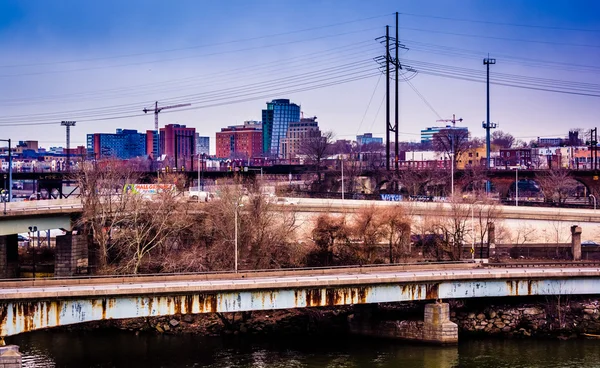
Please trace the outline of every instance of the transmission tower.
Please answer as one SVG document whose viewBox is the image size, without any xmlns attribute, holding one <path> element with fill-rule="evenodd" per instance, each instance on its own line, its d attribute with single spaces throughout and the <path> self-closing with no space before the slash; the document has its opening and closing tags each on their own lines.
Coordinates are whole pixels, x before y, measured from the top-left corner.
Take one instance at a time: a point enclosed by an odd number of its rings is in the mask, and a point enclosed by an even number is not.
<svg viewBox="0 0 600 368">
<path fill-rule="evenodd" d="M 399 44 L 398 31 L 399 27 L 398 12 L 396 12 L 396 37 L 390 37 L 389 32 L 389 26 L 386 26 L 386 36 L 376 38 L 376 40 L 385 44 L 385 56 L 376 57 L 375 61 L 379 63 L 385 69 L 386 81 L 386 169 L 390 171 L 390 133 L 394 133 L 395 144 L 394 151 L 395 155 L 394 160 L 394 167 L 397 171 L 399 167 L 399 76 L 399 70 L 403 69 L 398 56 L 399 49 L 406 49 L 405 45 Z M 390 63 L 394 69 L 395 77 L 395 119 L 393 124 L 390 117 L 390 72 L 391 74 Z M 395 51 L 395 57 L 392 57 L 391 52 L 393 48 Z"/>
<path fill-rule="evenodd" d="M 76 121 L 62 121 L 60 126 L 65 126 L 66 128 L 66 165 L 65 167 L 66 171 L 70 171 L 70 127 L 76 125 Z"/>
</svg>

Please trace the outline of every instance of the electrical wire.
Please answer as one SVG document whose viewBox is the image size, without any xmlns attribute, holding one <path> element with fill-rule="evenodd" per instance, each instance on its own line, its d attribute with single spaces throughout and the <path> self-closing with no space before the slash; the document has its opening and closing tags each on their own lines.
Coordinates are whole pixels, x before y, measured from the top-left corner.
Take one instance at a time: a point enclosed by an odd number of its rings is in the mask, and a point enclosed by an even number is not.
<svg viewBox="0 0 600 368">
<path fill-rule="evenodd" d="M 228 41 L 210 44 L 200 45 L 162 50 L 138 53 L 117 55 L 103 57 L 49 62 L 25 64 L 5 65 L 0 66 L 0 68 L 9 68 L 20 67 L 39 66 L 60 64 L 75 63 L 123 58 L 174 52 L 225 45 L 237 43 L 242 43 L 264 39 L 300 33 L 308 32 L 321 29 L 336 27 L 353 23 L 357 23 L 389 16 L 394 13 L 387 14 L 372 16 L 354 20 L 319 26 L 290 31 L 267 35 L 235 40 Z"/>
<path fill-rule="evenodd" d="M 535 25 L 527 24 L 511 23 L 488 21 L 479 20 L 462 18 L 457 18 L 441 16 L 426 15 L 420 14 L 411 13 L 407 13 L 401 12 L 400 15 L 416 17 L 435 19 L 447 20 L 455 22 L 465 22 L 485 24 L 490 24 L 502 26 L 522 27 L 531 28 L 549 29 L 558 30 L 568 31 L 587 32 L 591 32 L 600 33 L 600 30 L 590 29 L 575 28 L 552 26 Z"/>
</svg>

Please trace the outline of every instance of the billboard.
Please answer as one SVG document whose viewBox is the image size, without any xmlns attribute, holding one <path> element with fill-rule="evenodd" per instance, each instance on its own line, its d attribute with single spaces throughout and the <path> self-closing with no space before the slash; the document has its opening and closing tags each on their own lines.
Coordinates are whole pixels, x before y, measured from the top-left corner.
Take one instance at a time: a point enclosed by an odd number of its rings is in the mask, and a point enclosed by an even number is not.
<svg viewBox="0 0 600 368">
<path fill-rule="evenodd" d="M 174 184 L 125 184 L 124 189 L 123 188 L 124 193 L 131 193 L 136 194 L 149 195 L 156 194 L 162 192 L 175 191 L 176 187 Z"/>
</svg>

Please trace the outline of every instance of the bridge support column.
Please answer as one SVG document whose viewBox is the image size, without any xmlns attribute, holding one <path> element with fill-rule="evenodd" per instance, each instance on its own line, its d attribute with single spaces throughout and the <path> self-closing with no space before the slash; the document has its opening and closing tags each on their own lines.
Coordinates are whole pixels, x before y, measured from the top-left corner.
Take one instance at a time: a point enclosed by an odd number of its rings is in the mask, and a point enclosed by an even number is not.
<svg viewBox="0 0 600 368">
<path fill-rule="evenodd" d="M 87 239 L 85 235 L 73 235 L 71 231 L 65 235 L 56 237 L 55 271 L 55 276 L 60 277 L 71 276 L 84 273 L 87 273 L 88 263 L 88 254 Z"/>
<path fill-rule="evenodd" d="M 7 346 L 0 346 L 0 367 L 5 368 L 22 368 L 22 359 L 21 354 L 17 345 L 9 345 Z"/>
<path fill-rule="evenodd" d="M 449 303 L 430 303 L 425 306 L 424 320 L 422 341 L 438 344 L 458 344 L 458 325 L 450 321 Z"/>
<path fill-rule="evenodd" d="M 571 232 L 572 236 L 571 243 L 571 249 L 574 261 L 578 261 L 581 260 L 582 253 L 581 250 L 581 238 L 582 228 L 576 225 L 572 226 L 571 227 Z"/>
<path fill-rule="evenodd" d="M 454 323 L 450 321 L 449 308 L 449 303 L 432 303 L 425 306 L 424 321 L 405 321 L 401 320 L 389 321 L 382 321 L 361 314 L 349 317 L 349 332 L 360 335 L 406 340 L 442 345 L 452 345 L 458 343 L 458 326 Z"/>
<path fill-rule="evenodd" d="M 19 235 L 15 234 L 10 235 L 0 236 L 0 278 L 14 278 L 18 276 L 18 236 Z"/>
</svg>

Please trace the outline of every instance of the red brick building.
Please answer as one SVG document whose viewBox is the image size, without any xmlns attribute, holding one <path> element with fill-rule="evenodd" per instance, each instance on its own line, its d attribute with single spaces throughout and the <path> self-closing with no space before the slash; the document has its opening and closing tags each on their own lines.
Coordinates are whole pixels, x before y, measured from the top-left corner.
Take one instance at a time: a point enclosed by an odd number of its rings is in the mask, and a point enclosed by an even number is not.
<svg viewBox="0 0 600 368">
<path fill-rule="evenodd" d="M 160 129 L 159 139 L 160 141 L 160 154 L 168 157 L 172 159 L 177 159 L 177 166 L 180 167 L 182 163 L 188 162 L 192 160 L 192 157 L 195 153 L 195 128 L 188 128 L 184 125 L 174 124 L 170 124 Z"/>
<path fill-rule="evenodd" d="M 230 126 L 226 128 L 222 128 L 221 131 L 216 133 L 216 156 L 219 158 L 248 159 L 262 156 L 262 129 L 260 124 L 247 122 L 243 125 L 235 126 Z"/>
</svg>

